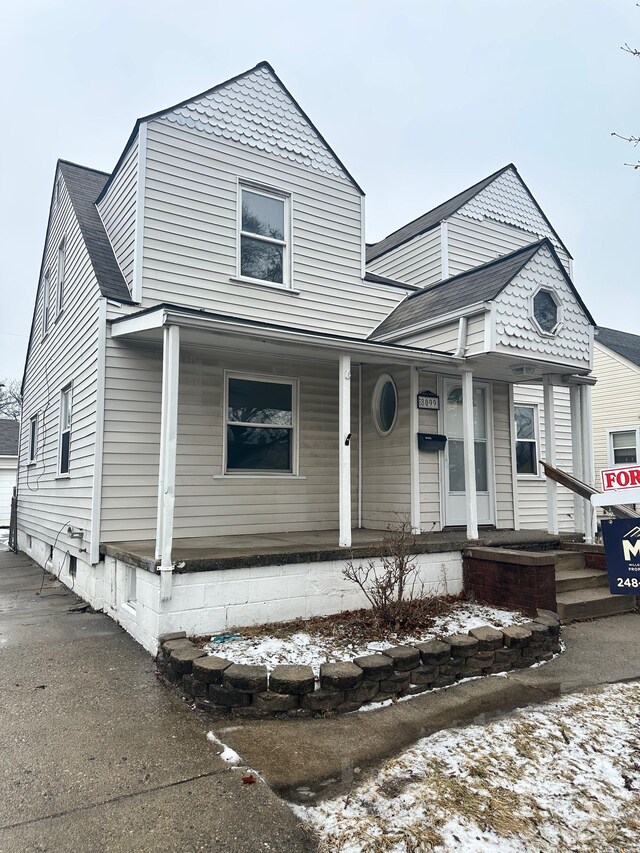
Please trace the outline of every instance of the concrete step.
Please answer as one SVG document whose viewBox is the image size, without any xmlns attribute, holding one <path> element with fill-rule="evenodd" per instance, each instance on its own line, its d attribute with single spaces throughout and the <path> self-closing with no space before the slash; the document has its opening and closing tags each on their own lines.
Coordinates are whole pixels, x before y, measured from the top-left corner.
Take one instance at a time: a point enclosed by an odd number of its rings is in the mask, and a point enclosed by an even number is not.
<svg viewBox="0 0 640 853">
<path fill-rule="evenodd" d="M 565 550 L 554 552 L 554 558 L 556 569 L 556 571 L 568 571 L 573 570 L 580 571 L 585 569 L 585 557 L 583 553 Z"/>
<path fill-rule="evenodd" d="M 557 593 L 573 591 L 584 589 L 604 587 L 608 589 L 608 579 L 607 574 L 602 571 L 595 569 L 569 570 L 559 570 L 556 567 L 556 589 Z"/>
<path fill-rule="evenodd" d="M 578 619 L 585 619 L 603 617 L 631 611 L 635 608 L 635 597 L 628 596 L 611 595 L 607 588 L 595 588 L 561 592 L 557 594 L 557 602 L 558 614 L 563 624 Z"/>
</svg>

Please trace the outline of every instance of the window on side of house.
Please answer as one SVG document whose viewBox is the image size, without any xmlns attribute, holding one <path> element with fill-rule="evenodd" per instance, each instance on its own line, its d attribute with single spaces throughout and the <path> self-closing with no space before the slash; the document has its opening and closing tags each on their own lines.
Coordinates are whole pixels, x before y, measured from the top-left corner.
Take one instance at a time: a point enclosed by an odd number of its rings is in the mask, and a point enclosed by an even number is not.
<svg viewBox="0 0 640 853">
<path fill-rule="evenodd" d="M 639 446 L 640 442 L 639 440 L 640 428 L 626 428 L 628 429 L 612 430 L 609 431 L 609 460 L 611 465 L 637 464 L 640 458 Z"/>
<path fill-rule="evenodd" d="M 247 376 L 227 375 L 226 404 L 226 457 L 225 474 L 295 474 L 297 462 L 296 435 L 298 389 L 296 380 Z"/>
<path fill-rule="evenodd" d="M 289 197 L 251 187 L 240 185 L 239 190 L 241 200 L 239 214 L 240 247 L 237 273 L 238 277 L 290 287 L 289 274 L 289 233 L 290 201 Z"/>
<path fill-rule="evenodd" d="M 42 320 L 42 337 L 44 338 L 48 332 L 50 311 L 50 273 L 48 269 L 45 274 L 43 285 L 43 297 Z"/>
<path fill-rule="evenodd" d="M 537 411 L 535 406 L 521 405 L 515 405 L 514 410 L 516 445 L 516 467 L 518 475 L 531 476 L 538 476 L 538 438 Z"/>
<path fill-rule="evenodd" d="M 38 416 L 36 415 L 30 419 L 29 444 L 29 463 L 36 462 L 38 445 Z"/>
<path fill-rule="evenodd" d="M 70 447 L 72 415 L 72 386 L 68 385 L 61 391 L 60 420 L 59 447 L 59 460 L 58 471 L 59 475 L 64 475 L 69 474 L 70 468 Z"/>
<path fill-rule="evenodd" d="M 57 272 L 57 283 L 56 306 L 56 315 L 60 314 L 62 310 L 64 302 L 64 287 L 66 254 L 66 240 L 63 239 L 58 249 Z"/>
</svg>

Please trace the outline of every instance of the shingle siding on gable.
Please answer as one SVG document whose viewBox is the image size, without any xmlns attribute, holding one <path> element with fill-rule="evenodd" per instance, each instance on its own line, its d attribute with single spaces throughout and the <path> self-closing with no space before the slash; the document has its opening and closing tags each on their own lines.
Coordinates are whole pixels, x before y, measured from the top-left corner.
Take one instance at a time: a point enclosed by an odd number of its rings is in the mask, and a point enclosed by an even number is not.
<svg viewBox="0 0 640 853">
<path fill-rule="evenodd" d="M 308 329 L 365 337 L 404 296 L 399 288 L 384 288 L 361 281 L 361 195 L 350 182 L 255 148 L 161 120 L 149 122 L 145 200 L 143 306 L 166 302 Z M 293 283 L 299 295 L 272 287 L 248 286 L 232 281 L 236 274 L 238 178 L 267 185 L 292 194 L 293 222 Z"/>
<path fill-rule="evenodd" d="M 99 212 L 119 266 L 130 289 L 132 289 L 136 222 L 136 201 L 138 158 L 138 139 L 136 138 L 128 151 L 108 189 L 98 206 Z"/>
</svg>

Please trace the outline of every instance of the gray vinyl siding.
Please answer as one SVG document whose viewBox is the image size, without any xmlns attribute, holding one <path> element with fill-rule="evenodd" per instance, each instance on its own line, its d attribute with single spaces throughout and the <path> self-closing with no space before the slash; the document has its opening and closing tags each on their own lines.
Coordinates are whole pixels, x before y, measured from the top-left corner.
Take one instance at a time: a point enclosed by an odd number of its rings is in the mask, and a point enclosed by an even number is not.
<svg viewBox="0 0 640 853">
<path fill-rule="evenodd" d="M 398 517 L 408 518 L 410 513 L 410 473 L 409 392 L 410 372 L 408 367 L 380 368 L 366 365 L 363 369 L 363 503 L 363 524 L 365 528 L 384 530 L 398 521 Z M 375 384 L 382 373 L 389 373 L 395 381 L 398 395 L 398 412 L 396 424 L 388 436 L 380 436 L 373 422 L 372 403 Z"/>
<path fill-rule="evenodd" d="M 495 382 L 492 385 L 493 405 L 494 460 L 496 507 L 497 518 L 496 523 L 497 528 L 514 529 L 513 477 L 511 443 L 511 414 L 509 408 L 509 387 L 507 383 Z"/>
<path fill-rule="evenodd" d="M 398 341 L 401 345 L 427 348 L 452 353 L 456 350 L 458 344 L 459 326 L 459 321 L 455 320 L 423 331 L 409 336 Z M 485 347 L 485 312 L 468 318 L 465 354 L 472 355 L 484 351 Z"/>
<path fill-rule="evenodd" d="M 539 240 L 539 235 L 489 219 L 480 221 L 460 214 L 455 214 L 448 221 L 448 241 L 449 275 L 453 276 L 502 256 Z M 562 248 L 556 246 L 556 250 L 565 268 L 569 271 L 569 257 Z"/>
<path fill-rule="evenodd" d="M 361 196 L 350 183 L 241 144 L 233 144 L 207 134 L 158 119 L 148 124 L 143 259 L 143 306 L 166 301 L 185 306 L 302 328 L 366 337 L 405 295 L 398 288 L 384 288 L 363 282 L 361 275 Z M 293 284 L 298 294 L 277 288 L 233 282 L 236 275 L 237 198 L 239 178 L 291 193 L 292 207 Z"/>
<path fill-rule="evenodd" d="M 524 528 L 547 529 L 547 489 L 545 477 L 517 476 L 517 482 L 520 526 Z M 570 405 L 568 388 L 555 387 L 554 391 L 556 414 L 556 441 L 557 467 L 572 473 L 572 446 Z M 514 404 L 534 405 L 538 407 L 540 429 L 539 446 L 539 459 L 545 459 L 545 421 L 542 385 L 515 385 L 514 390 Z M 560 486 L 558 492 L 559 527 L 561 531 L 571 532 L 575 530 L 573 493 Z"/>
<path fill-rule="evenodd" d="M 368 271 L 399 281 L 420 286 L 425 286 L 441 280 L 441 249 L 440 228 L 438 227 L 390 251 L 368 264 Z"/>
<path fill-rule="evenodd" d="M 47 337 L 42 339 L 43 289 L 40 281 L 35 309 L 34 328 L 24 382 L 23 425 L 20 442 L 18 524 L 20 530 L 52 545 L 64 552 L 69 547 L 75 554 L 80 547 L 89 547 L 96 410 L 96 369 L 99 289 L 66 189 L 62 180 L 59 207 L 53 214 L 45 254 L 44 270 L 51 269 L 51 283 L 56 284 L 57 252 L 63 236 L 66 249 L 64 310 L 56 319 L 52 292 L 50 303 L 51 317 Z M 70 454 L 70 478 L 57 478 L 58 463 L 61 389 L 73 382 Z M 36 464 L 28 465 L 29 447 L 29 421 L 37 413 L 39 420 Z M 70 540 L 65 531 L 69 524 L 84 531 L 84 540 Z"/>
<path fill-rule="evenodd" d="M 138 139 L 136 138 L 121 164 L 106 193 L 98 205 L 99 212 L 120 268 L 130 289 L 132 288 L 133 278 L 136 219 L 138 156 Z"/>
<path fill-rule="evenodd" d="M 598 380 L 592 391 L 592 402 L 594 453 L 596 478 L 596 486 L 600 488 L 600 473 L 602 469 L 610 467 L 608 430 L 624 428 L 637 429 L 640 425 L 640 368 L 596 341 L 594 345 L 594 372 Z"/>
<path fill-rule="evenodd" d="M 186 347 L 181 350 L 174 537 L 181 537 L 304 530 L 338 529 L 338 362 L 316 363 L 271 357 L 267 360 L 216 351 L 192 350 Z M 127 346 L 113 339 L 108 341 L 103 482 L 102 541 L 155 538 L 157 505 L 162 361 L 160 348 Z M 276 477 L 223 477 L 223 381 L 225 370 L 299 378 L 299 479 Z M 356 526 L 358 500 L 357 367 L 352 379 L 352 519 Z"/>
</svg>

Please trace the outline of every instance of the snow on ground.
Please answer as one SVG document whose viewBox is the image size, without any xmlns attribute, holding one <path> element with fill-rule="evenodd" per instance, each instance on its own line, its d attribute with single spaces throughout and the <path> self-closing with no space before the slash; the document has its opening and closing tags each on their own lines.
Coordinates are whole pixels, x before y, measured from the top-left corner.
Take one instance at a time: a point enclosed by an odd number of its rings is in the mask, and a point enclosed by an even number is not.
<svg viewBox="0 0 640 853">
<path fill-rule="evenodd" d="M 461 602 L 449 613 L 435 618 L 434 626 L 416 636 L 395 636 L 391 642 L 350 643 L 346 640 L 299 632 L 288 637 L 221 635 L 229 638 L 220 643 L 213 640 L 204 647 L 206 651 L 237 663 L 264 665 L 271 669 L 278 664 L 284 663 L 310 665 L 318 675 L 320 663 L 328 661 L 350 660 L 356 657 L 384 649 L 394 644 L 422 642 L 454 633 L 466 633 L 473 628 L 488 625 L 500 627 L 527 622 L 527 618 L 516 612 L 468 602 Z"/>
<path fill-rule="evenodd" d="M 593 853 L 615 853 L 640 849 L 640 685 L 636 683 L 608 687 L 598 693 L 574 695 L 533 709 L 525 709 L 486 725 L 443 731 L 422 740 L 400 756 L 390 760 L 347 795 L 310 806 L 293 806 L 296 813 L 313 827 L 321 838 L 321 853 L 415 853 L 419 851 L 479 853 L 555 853 L 581 851 Z"/>
</svg>

